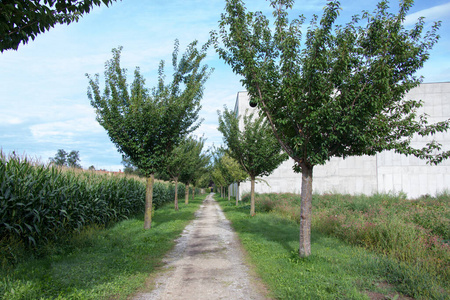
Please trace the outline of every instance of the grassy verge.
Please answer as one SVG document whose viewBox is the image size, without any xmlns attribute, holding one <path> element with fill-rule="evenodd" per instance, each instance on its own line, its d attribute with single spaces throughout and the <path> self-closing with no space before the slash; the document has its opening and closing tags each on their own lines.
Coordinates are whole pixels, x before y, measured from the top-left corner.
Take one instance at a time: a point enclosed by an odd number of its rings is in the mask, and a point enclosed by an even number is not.
<svg viewBox="0 0 450 300">
<path fill-rule="evenodd" d="M 249 217 L 249 206 L 245 203 L 238 207 L 224 199 L 220 198 L 216 195 L 226 214 L 232 223 L 250 257 L 251 261 L 275 298 L 280 299 L 390 299 L 402 294 L 410 295 L 416 298 L 431 299 L 448 299 L 449 292 L 444 281 L 430 273 L 425 273 L 415 264 L 410 264 L 392 257 L 371 251 L 357 245 L 352 245 L 326 232 L 314 228 L 312 234 L 312 254 L 309 258 L 299 259 L 297 254 L 298 250 L 299 228 L 296 220 L 273 210 L 265 209 L 271 212 L 261 212 L 264 208 L 263 201 L 259 201 L 260 210 L 255 217 Z"/>
<path fill-rule="evenodd" d="M 152 230 L 143 230 L 143 217 L 134 218 L 120 222 L 108 229 L 101 229 L 94 227 L 88 227 L 72 238 L 70 243 L 66 245 L 60 245 L 53 249 L 53 254 L 41 259 L 32 259 L 21 262 L 11 269 L 2 269 L 0 276 L 0 299 L 126 299 L 130 295 L 143 288 L 148 277 L 159 265 L 163 256 L 174 246 L 174 239 L 178 237 L 188 222 L 194 218 L 194 214 L 206 195 L 199 195 L 186 206 L 181 203 L 179 211 L 175 211 L 173 204 L 167 204 L 156 211 L 152 223 Z"/>
</svg>

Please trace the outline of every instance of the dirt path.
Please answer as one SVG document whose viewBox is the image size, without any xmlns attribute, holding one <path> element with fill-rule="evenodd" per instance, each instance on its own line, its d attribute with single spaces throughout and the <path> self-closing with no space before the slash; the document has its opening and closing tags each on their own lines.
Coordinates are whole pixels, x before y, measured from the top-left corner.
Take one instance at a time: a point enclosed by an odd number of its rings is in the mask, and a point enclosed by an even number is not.
<svg viewBox="0 0 450 300">
<path fill-rule="evenodd" d="M 155 289 L 151 292 L 137 295 L 134 300 L 155 299 L 267 299 L 264 295 L 264 290 L 258 280 L 251 276 L 247 267 L 243 261 L 243 256 L 236 235 L 232 230 L 220 207 L 209 193 L 200 208 L 196 213 L 196 219 L 187 226 L 182 235 L 177 241 L 177 245 L 165 260 L 167 264 L 164 271 L 155 279 Z"/>
</svg>

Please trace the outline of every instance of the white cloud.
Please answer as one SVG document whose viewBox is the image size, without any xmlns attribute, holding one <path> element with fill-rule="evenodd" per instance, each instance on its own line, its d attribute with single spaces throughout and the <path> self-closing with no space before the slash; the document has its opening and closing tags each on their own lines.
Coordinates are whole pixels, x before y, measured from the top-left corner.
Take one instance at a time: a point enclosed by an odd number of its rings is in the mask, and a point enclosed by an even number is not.
<svg viewBox="0 0 450 300">
<path fill-rule="evenodd" d="M 0 114 L 0 125 L 18 125 L 24 122 L 25 121 L 21 118 L 14 116 L 9 116 L 4 114 Z"/>
<path fill-rule="evenodd" d="M 47 123 L 38 124 L 30 126 L 30 130 L 34 138 L 37 142 L 44 143 L 48 142 L 57 143 L 66 143 L 75 142 L 74 137 L 81 137 L 94 134 L 92 133 L 100 133 L 104 130 L 99 124 L 90 118 L 78 118 L 64 121 L 51 122 Z"/>
<path fill-rule="evenodd" d="M 420 17 L 425 17 L 425 21 L 427 22 L 443 20 L 448 20 L 450 15 L 450 2 L 448 3 L 432 7 L 425 9 L 419 11 L 406 16 L 405 20 L 404 25 L 408 26 L 410 25 L 414 25 Z"/>
</svg>

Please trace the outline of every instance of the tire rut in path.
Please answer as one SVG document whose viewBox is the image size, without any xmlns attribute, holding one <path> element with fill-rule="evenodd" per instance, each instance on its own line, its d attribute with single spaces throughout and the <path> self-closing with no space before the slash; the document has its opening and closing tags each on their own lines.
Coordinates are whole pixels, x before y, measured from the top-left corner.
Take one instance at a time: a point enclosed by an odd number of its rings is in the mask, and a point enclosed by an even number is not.
<svg viewBox="0 0 450 300">
<path fill-rule="evenodd" d="M 267 299 L 262 284 L 255 283 L 258 279 L 252 278 L 243 260 L 243 255 L 236 235 L 231 228 L 230 223 L 225 217 L 220 207 L 213 198 L 213 194 L 209 194 L 203 202 L 200 208 L 196 213 L 196 217 L 185 229 L 174 248 L 164 260 L 166 270 L 155 278 L 155 289 L 148 293 L 142 293 L 136 296 L 134 300 L 180 299 Z"/>
</svg>

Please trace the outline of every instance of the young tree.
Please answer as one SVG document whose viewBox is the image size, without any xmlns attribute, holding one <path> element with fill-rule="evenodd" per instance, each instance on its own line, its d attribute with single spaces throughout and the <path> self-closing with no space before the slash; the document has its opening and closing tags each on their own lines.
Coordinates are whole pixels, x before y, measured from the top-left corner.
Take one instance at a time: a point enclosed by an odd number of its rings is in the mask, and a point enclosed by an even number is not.
<svg viewBox="0 0 450 300">
<path fill-rule="evenodd" d="M 435 23 L 430 30 L 424 34 L 424 21 L 422 17 L 409 31 L 402 26 L 407 13 L 413 4 L 413 0 L 400 1 L 398 14 L 389 13 L 387 1 L 380 2 L 373 14 L 364 11 L 362 16 L 354 16 L 350 22 L 344 26 L 334 25 L 341 9 L 338 0 L 328 1 L 320 21 L 314 16 L 306 32 L 305 45 L 301 46 L 303 17 L 288 22 L 288 11 L 294 4 L 294 0 L 271 0 L 275 20 L 273 32 L 268 19 L 261 13 L 247 13 L 242 0 L 226 0 L 226 13 L 222 15 L 219 34 L 212 32 L 218 54 L 233 68 L 234 72 L 243 76 L 243 84 L 247 89 L 253 103 L 257 105 L 270 123 L 275 135 L 285 151 L 296 163 L 296 170 L 302 173 L 300 233 L 300 256 L 307 256 L 311 253 L 310 242 L 311 208 L 313 166 L 324 164 L 332 157 L 344 157 L 358 155 L 373 155 L 384 150 L 394 150 L 399 153 L 416 156 L 435 164 L 449 157 L 449 151 L 439 153 L 441 145 L 434 141 L 419 149 L 413 148 L 410 143 L 414 135 L 424 136 L 449 129 L 449 120 L 428 126 L 425 114 L 417 117 L 417 110 L 423 103 L 417 100 L 405 100 L 404 95 L 422 81 L 414 75 L 429 57 L 429 51 L 438 39 L 437 31 L 441 23 Z M 220 35 L 224 48 L 217 43 Z"/>
<path fill-rule="evenodd" d="M 225 154 L 222 158 L 222 163 L 226 169 L 228 174 L 229 174 L 232 179 L 232 182 L 236 182 L 237 184 L 236 201 L 236 206 L 238 206 L 239 198 L 239 191 L 240 183 L 248 178 L 248 174 L 247 173 L 239 163 L 238 161 L 233 158 L 227 153 L 225 153 Z M 229 192 L 229 199 L 230 197 L 230 191 Z M 229 189 L 230 190 L 230 186 Z"/>
<path fill-rule="evenodd" d="M 74 21 L 78 21 L 83 14 L 88 13 L 94 5 L 99 6 L 103 3 L 107 6 L 116 0 L 84 0 L 80 1 L 54 0 L 35 1 L 25 0 L 5 0 L 0 2 L 0 51 L 11 49 L 17 50 L 21 42 L 24 44 L 28 42 L 29 38 L 35 39 L 37 35 L 46 31 L 58 24 L 69 24 Z"/>
<path fill-rule="evenodd" d="M 270 126 L 265 118 L 256 116 L 252 113 L 243 115 L 244 127 L 242 131 L 239 128 L 239 119 L 234 112 L 224 107 L 223 115 L 218 110 L 219 118 L 219 130 L 223 135 L 224 141 L 228 148 L 228 154 L 239 162 L 242 167 L 247 173 L 251 180 L 251 208 L 250 215 L 255 216 L 255 203 L 254 194 L 255 180 L 257 176 L 269 176 L 282 162 L 288 158 L 286 154 L 281 152 L 281 147 L 274 135 Z"/>
<path fill-rule="evenodd" d="M 192 42 L 180 59 L 178 58 L 179 44 L 176 39 L 172 63 L 174 70 L 172 83 L 165 85 L 164 60 L 160 64 L 158 85 L 150 91 L 145 86 L 145 82 L 137 67 L 134 73 L 134 79 L 129 93 L 126 81 L 126 70 L 120 67 L 120 58 L 121 48 L 113 49 L 113 58 L 106 63 L 105 70 L 105 88 L 102 96 L 100 90 L 98 73 L 93 79 L 88 75 L 89 82 L 88 97 L 96 111 L 98 122 L 106 129 L 111 140 L 117 147 L 120 152 L 130 158 L 131 162 L 147 177 L 147 186 L 145 212 L 144 228 L 148 230 L 151 226 L 151 218 L 154 176 L 155 172 L 163 170 L 165 157 L 180 142 L 182 138 L 199 127 L 198 114 L 201 107 L 200 102 L 203 92 L 203 87 L 210 74 L 207 65 L 202 65 L 209 44 L 204 45 L 201 50 L 197 50 L 197 41 Z"/>
</svg>

